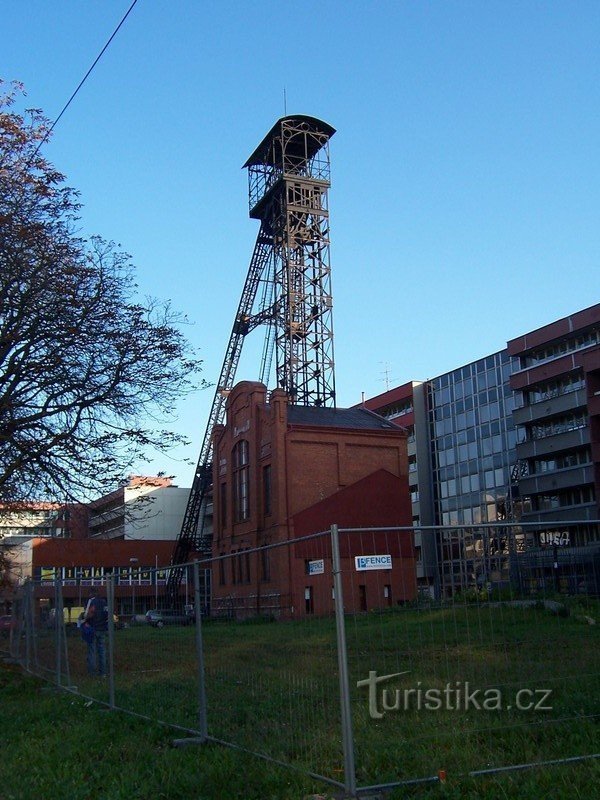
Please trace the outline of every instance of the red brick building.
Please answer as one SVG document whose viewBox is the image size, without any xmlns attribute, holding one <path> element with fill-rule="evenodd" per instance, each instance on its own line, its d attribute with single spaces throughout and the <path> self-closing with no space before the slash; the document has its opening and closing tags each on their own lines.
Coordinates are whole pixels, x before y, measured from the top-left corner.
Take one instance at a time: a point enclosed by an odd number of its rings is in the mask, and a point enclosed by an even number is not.
<svg viewBox="0 0 600 800">
<path fill-rule="evenodd" d="M 107 539 L 73 539 L 52 538 L 33 540 L 31 557 L 32 575 L 35 581 L 35 597 L 39 603 L 54 607 L 54 581 L 57 576 L 62 580 L 63 601 L 66 608 L 84 606 L 92 590 L 104 594 L 106 590 L 106 576 L 113 575 L 115 582 L 115 606 L 117 613 L 128 616 L 135 611 L 139 613 L 156 606 L 156 599 L 164 594 L 167 580 L 167 566 L 170 562 L 173 548 L 173 541 Z M 181 594 L 183 603 L 187 592 L 189 598 L 193 597 L 193 588 L 187 586 L 184 578 Z"/>
<path fill-rule="evenodd" d="M 329 536 L 254 553 L 252 549 L 328 530 L 332 524 L 350 528 L 410 526 L 411 520 L 406 432 L 364 408 L 340 409 L 289 405 L 285 392 L 275 389 L 268 398 L 264 384 L 244 381 L 235 387 L 228 399 L 226 424 L 215 428 L 213 471 L 213 556 L 220 557 L 213 575 L 213 612 L 237 615 L 268 613 L 285 616 L 326 613 L 332 610 L 331 556 Z M 413 599 L 416 593 L 414 550 L 410 532 L 342 534 L 340 544 L 347 608 L 366 609 Z M 392 568 L 369 571 L 356 569 L 356 556 L 390 555 Z M 323 560 L 323 571 L 314 572 L 309 563 Z"/>
</svg>

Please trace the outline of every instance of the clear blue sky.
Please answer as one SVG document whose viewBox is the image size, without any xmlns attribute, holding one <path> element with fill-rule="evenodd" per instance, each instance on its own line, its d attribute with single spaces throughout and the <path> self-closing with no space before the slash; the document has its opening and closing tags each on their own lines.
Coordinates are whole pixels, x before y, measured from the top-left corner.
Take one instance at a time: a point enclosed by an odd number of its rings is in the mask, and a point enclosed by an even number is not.
<svg viewBox="0 0 600 800">
<path fill-rule="evenodd" d="M 84 231 L 120 241 L 136 262 L 141 291 L 171 301 L 195 323 L 186 332 L 203 353 L 206 380 L 217 378 L 257 232 L 257 223 L 248 218 L 246 174 L 239 168 L 282 111 L 285 86 L 288 112 L 315 115 L 333 124 L 331 209 L 336 379 L 340 406 L 385 391 L 384 370 L 388 367 L 392 384 L 429 378 L 503 348 L 508 339 L 600 301 L 600 2 L 478 0 L 474 2 L 306 0 L 302 3 L 181 0 L 141 0 L 56 129 L 46 153 L 82 193 Z M 25 82 L 29 103 L 55 118 L 130 4 L 130 0 L 6 0 L 2 5 L 1 76 Z M 182 403 L 173 426 L 193 440 L 185 455 L 196 461 L 212 395 L 211 389 Z M 259 329 L 239 369 L 238 378 L 257 378 L 262 334 Z M 192 469 L 162 458 L 142 468 L 174 473 L 180 486 L 190 484 Z"/>
</svg>

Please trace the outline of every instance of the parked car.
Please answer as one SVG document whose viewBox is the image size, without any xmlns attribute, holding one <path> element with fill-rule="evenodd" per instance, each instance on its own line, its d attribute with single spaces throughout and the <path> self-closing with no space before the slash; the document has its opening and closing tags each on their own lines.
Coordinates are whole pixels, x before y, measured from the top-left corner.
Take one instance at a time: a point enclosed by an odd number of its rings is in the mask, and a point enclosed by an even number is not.
<svg viewBox="0 0 600 800">
<path fill-rule="evenodd" d="M 194 623 L 194 617 L 182 610 L 170 609 L 163 609 L 159 610 L 149 610 L 146 614 L 147 622 L 151 625 L 159 628 L 169 624 L 187 625 Z"/>
<path fill-rule="evenodd" d="M 7 637 L 9 636 L 11 630 L 15 629 L 15 621 L 11 615 L 4 615 L 0 617 L 0 636 Z"/>
<path fill-rule="evenodd" d="M 128 617 L 129 625 L 140 625 L 148 623 L 147 615 L 147 611 L 146 613 L 137 613 L 132 615 Z"/>
</svg>

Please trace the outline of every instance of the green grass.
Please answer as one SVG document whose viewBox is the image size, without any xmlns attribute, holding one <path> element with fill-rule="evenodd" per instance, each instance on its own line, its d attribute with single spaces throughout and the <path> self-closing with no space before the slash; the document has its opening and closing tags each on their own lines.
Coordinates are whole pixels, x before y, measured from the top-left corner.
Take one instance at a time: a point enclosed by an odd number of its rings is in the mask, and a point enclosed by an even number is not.
<svg viewBox="0 0 600 800">
<path fill-rule="evenodd" d="M 600 680 L 599 627 L 586 625 L 574 618 L 557 618 L 542 609 L 493 608 L 460 606 L 404 615 L 402 625 L 397 622 L 398 615 L 384 616 L 377 624 L 379 644 L 364 648 L 365 630 L 357 628 L 352 642 L 351 680 L 367 673 L 367 664 L 381 674 L 410 670 L 395 686 L 443 688 L 447 684 L 469 681 L 471 687 L 498 688 L 511 704 L 515 692 L 523 688 L 551 688 L 551 712 L 523 712 L 515 709 L 498 711 L 426 711 L 390 712 L 381 720 L 372 720 L 367 712 L 365 695 L 361 704 L 355 695 L 354 718 L 359 782 L 368 783 L 375 774 L 382 781 L 436 774 L 439 769 L 458 775 L 474 770 L 587 754 L 600 750 L 598 735 Z"/>
<path fill-rule="evenodd" d="M 441 608 L 401 609 L 346 618 L 358 785 L 437 775 L 439 769 L 447 772 L 447 783 L 404 790 L 396 796 L 449 797 L 593 797 L 600 776 L 598 760 L 492 777 L 467 778 L 469 770 L 577 756 L 599 751 L 600 627 L 583 622 L 575 603 L 570 617 L 557 616 L 542 608 L 489 607 L 465 604 Z M 185 797 L 190 773 L 197 775 L 192 797 L 301 797 L 312 792 L 327 793 L 327 786 L 251 756 L 216 745 L 173 751 L 168 744 L 177 733 L 125 715 L 102 711 L 75 696 L 41 693 L 39 685 L 12 672 L 0 688 L 4 720 L 19 715 L 19 706 L 36 726 L 36 734 L 25 738 L 13 730 L 18 747 L 27 749 L 30 741 L 48 741 L 49 753 L 31 772 L 19 770 L 7 797 Z M 208 623 L 203 626 L 210 735 L 337 780 L 343 780 L 334 620 L 316 619 L 300 622 Z M 116 705 L 175 725 L 197 728 L 197 690 L 194 628 L 171 627 L 157 630 L 140 626 L 116 632 Z M 442 688 L 450 681 L 470 681 L 471 687 L 498 688 L 510 698 L 519 688 L 552 688 L 552 712 L 491 711 L 390 711 L 379 721 L 369 717 L 366 690 L 356 688 L 356 681 L 367 677 L 370 669 L 382 674 L 411 670 L 394 686 Z M 57 769 L 61 740 L 77 754 L 98 730 L 106 743 L 101 758 L 102 777 L 93 792 L 85 794 L 81 770 L 67 766 L 80 757 L 75 754 Z M 108 683 L 85 676 L 84 646 L 76 637 L 69 637 L 70 680 L 81 693 L 107 701 Z M 49 669 L 56 661 L 50 642 L 40 638 L 37 650 L 46 652 Z M 72 783 L 73 789 L 59 795 L 59 777 Z M 587 603 L 584 614 L 599 617 L 597 605 Z M 52 725 L 72 715 L 74 721 L 52 731 Z M 13 788 L 24 780 L 31 793 Z M 18 756 L 19 764 L 29 761 L 26 751 Z M 125 769 L 117 767 L 122 752 Z M 41 791 L 44 779 L 52 790 Z"/>
<path fill-rule="evenodd" d="M 2 710 L 2 747 L 0 759 L 0 797 L 5 800 L 170 800 L 175 798 L 217 800 L 225 797 L 252 800 L 299 798 L 322 787 L 314 782 L 257 759 L 218 745 L 180 749 L 172 747 L 173 732 L 130 716 L 101 710 L 96 704 L 87 705 L 83 699 L 62 693 L 49 692 L 39 680 L 21 674 L 19 670 L 0 665 L 0 703 Z"/>
</svg>

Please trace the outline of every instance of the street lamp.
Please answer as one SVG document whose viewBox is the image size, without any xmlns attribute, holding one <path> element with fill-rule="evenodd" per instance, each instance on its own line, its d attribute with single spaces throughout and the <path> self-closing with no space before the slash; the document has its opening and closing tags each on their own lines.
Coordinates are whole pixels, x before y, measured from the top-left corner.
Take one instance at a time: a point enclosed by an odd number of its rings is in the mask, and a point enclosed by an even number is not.
<svg viewBox="0 0 600 800">
<path fill-rule="evenodd" d="M 132 620 L 135 620 L 135 583 L 134 568 L 132 565 L 131 572 L 133 581 L 132 582 L 133 589 L 132 590 Z M 130 564 L 134 565 L 138 563 L 138 558 L 133 557 L 129 559 Z"/>
</svg>

